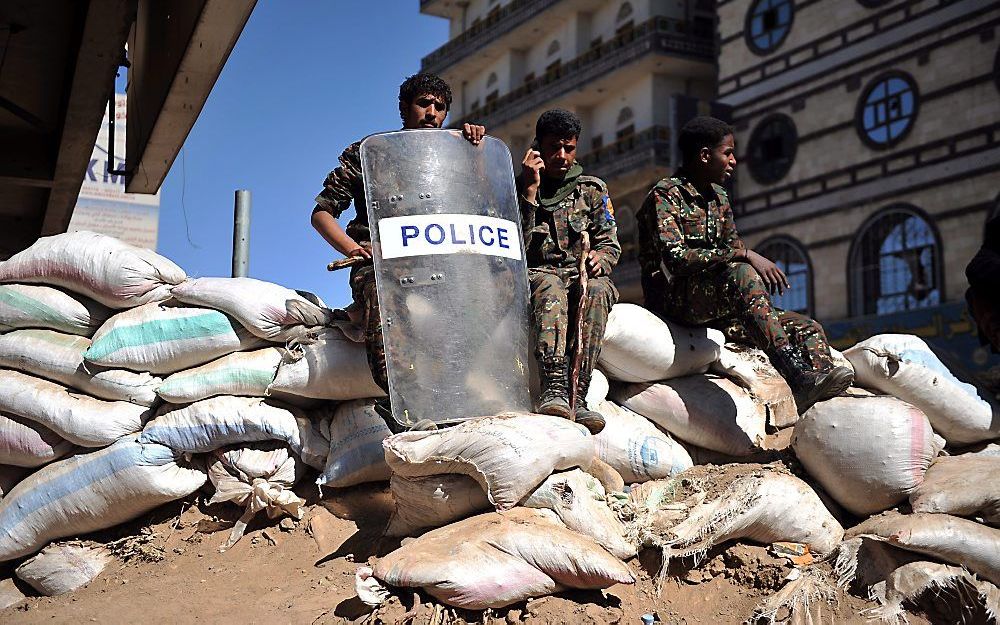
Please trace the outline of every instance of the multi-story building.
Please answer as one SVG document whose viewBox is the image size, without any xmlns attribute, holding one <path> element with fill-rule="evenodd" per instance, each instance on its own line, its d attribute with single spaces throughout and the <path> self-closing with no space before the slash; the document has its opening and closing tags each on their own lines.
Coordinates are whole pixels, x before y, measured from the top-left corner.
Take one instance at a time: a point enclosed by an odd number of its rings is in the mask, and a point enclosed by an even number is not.
<svg viewBox="0 0 1000 625">
<path fill-rule="evenodd" d="M 709 101 L 715 92 L 715 18 L 712 0 L 420 0 L 420 11 L 450 20 L 450 40 L 422 60 L 422 69 L 443 76 L 453 88 L 455 99 L 450 117 L 454 126 L 468 120 L 485 124 L 490 134 L 506 141 L 517 163 L 532 142 L 535 121 L 542 111 L 559 106 L 579 114 L 585 127 L 577 148 L 586 172 L 606 180 L 614 202 L 624 254 L 615 278 L 625 300 L 641 299 L 635 255 L 635 213 L 652 184 L 671 170 L 671 125 L 676 117 L 672 95 L 684 95 Z"/>
<path fill-rule="evenodd" d="M 978 368 L 990 363 L 987 351 L 979 349 L 964 309 L 965 267 L 981 243 L 985 220 L 1000 211 L 1000 37 L 1000 3 L 975 0 L 717 0 L 720 44 L 718 101 L 733 107 L 738 154 L 744 161 L 737 180 L 735 210 L 742 235 L 753 248 L 782 262 L 794 286 L 781 300 L 785 307 L 803 311 L 824 320 L 834 341 L 842 346 L 873 332 L 896 330 L 920 334 L 934 342 L 949 339 L 954 357 Z"/>
</svg>

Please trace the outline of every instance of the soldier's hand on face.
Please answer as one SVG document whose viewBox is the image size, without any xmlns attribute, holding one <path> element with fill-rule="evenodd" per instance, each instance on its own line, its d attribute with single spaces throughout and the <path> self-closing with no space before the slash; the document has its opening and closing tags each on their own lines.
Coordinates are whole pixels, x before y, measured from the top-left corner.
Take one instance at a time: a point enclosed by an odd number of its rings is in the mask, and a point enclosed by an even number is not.
<svg viewBox="0 0 1000 625">
<path fill-rule="evenodd" d="M 598 277 L 606 274 L 603 263 L 601 262 L 603 258 L 603 254 L 595 250 L 590 250 L 586 260 L 586 265 L 588 273 L 591 277 Z"/>
<path fill-rule="evenodd" d="M 765 257 L 749 249 L 747 251 L 747 260 L 754 268 L 758 273 L 768 290 L 772 294 L 783 294 L 784 290 L 790 288 L 790 284 L 784 272 L 774 263 Z"/>
<path fill-rule="evenodd" d="M 474 145 L 479 145 L 486 133 L 485 127 L 482 125 L 477 125 L 466 123 L 463 126 L 463 137 Z"/>
<path fill-rule="evenodd" d="M 521 174 L 522 182 L 526 189 L 537 189 L 541 181 L 541 173 L 544 168 L 544 162 L 539 151 L 529 147 L 522 161 L 522 169 Z"/>
</svg>

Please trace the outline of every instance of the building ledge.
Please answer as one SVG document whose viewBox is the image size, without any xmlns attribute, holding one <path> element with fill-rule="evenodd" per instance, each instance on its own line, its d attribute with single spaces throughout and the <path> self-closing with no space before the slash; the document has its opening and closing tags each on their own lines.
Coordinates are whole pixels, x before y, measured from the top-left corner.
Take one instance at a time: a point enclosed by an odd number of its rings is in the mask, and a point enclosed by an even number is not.
<svg viewBox="0 0 1000 625">
<path fill-rule="evenodd" d="M 644 167 L 653 166 L 669 167 L 671 151 L 669 127 L 664 126 L 653 126 L 641 132 L 623 138 L 613 143 L 582 156 L 580 160 L 587 174 L 599 177 L 607 181 Z"/>
</svg>

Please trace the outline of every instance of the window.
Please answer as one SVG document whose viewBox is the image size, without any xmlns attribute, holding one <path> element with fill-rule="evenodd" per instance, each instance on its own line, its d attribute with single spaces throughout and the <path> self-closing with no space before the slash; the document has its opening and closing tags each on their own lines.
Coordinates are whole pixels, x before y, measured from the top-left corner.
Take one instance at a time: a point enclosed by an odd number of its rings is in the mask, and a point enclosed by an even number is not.
<svg viewBox="0 0 1000 625">
<path fill-rule="evenodd" d="M 560 51 L 560 44 L 558 40 L 553 40 L 549 45 L 547 51 L 547 56 L 552 56 Z"/>
<path fill-rule="evenodd" d="M 630 2 L 623 2 L 618 11 L 616 18 L 616 23 L 619 23 L 633 15 L 633 8 Z"/>
<path fill-rule="evenodd" d="M 929 222 L 916 208 L 904 205 L 882 211 L 861 228 L 851 250 L 852 312 L 857 315 L 884 314 L 932 306 L 940 304 L 942 294 L 939 237 Z"/>
<path fill-rule="evenodd" d="M 891 72 L 874 78 L 863 91 L 858 103 L 856 123 L 861 138 L 868 146 L 879 149 L 890 147 L 903 139 L 911 128 L 916 117 L 918 108 L 918 94 L 916 84 L 909 75 L 899 72 Z"/>
<path fill-rule="evenodd" d="M 757 0 L 751 7 L 747 14 L 744 31 L 747 43 L 751 50 L 758 54 L 766 54 L 771 52 L 781 45 L 789 33 L 794 13 L 792 0 Z"/>
<path fill-rule="evenodd" d="M 498 90 L 494 90 L 487 94 L 485 98 L 485 103 L 488 105 L 492 103 L 498 99 L 499 94 Z"/>
<path fill-rule="evenodd" d="M 561 74 L 561 60 L 558 59 L 552 63 L 545 68 L 545 78 L 549 81 L 559 78 Z"/>
<path fill-rule="evenodd" d="M 789 116 L 782 114 L 775 114 L 765 118 L 755 128 L 751 134 L 747 159 L 750 172 L 754 179 L 761 184 L 770 184 L 778 181 L 788 173 L 794 161 L 797 143 L 797 132 L 793 121 Z"/>
<path fill-rule="evenodd" d="M 787 236 L 777 236 L 767 240 L 755 248 L 757 252 L 774 262 L 786 275 L 791 286 L 781 295 L 772 296 L 772 300 L 777 307 L 811 316 L 813 315 L 812 294 L 812 271 L 807 253 L 802 245 L 797 241 Z"/>
<path fill-rule="evenodd" d="M 603 134 L 598 134 L 592 138 L 591 145 L 591 151 L 597 151 L 603 147 Z"/>
<path fill-rule="evenodd" d="M 621 140 L 631 136 L 635 134 L 635 129 L 634 124 L 630 124 L 618 129 L 616 132 L 616 140 L 620 141 Z"/>
</svg>

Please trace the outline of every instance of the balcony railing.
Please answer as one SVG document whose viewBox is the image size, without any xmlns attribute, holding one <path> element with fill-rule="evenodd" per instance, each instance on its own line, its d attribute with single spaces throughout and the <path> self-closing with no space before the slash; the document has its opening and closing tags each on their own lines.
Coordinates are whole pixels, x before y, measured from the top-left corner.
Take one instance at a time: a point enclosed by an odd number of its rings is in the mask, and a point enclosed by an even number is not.
<svg viewBox="0 0 1000 625">
<path fill-rule="evenodd" d="M 498 126 L 561 95 L 584 85 L 649 53 L 672 54 L 710 62 L 715 61 L 715 40 L 710 28 L 695 28 L 683 21 L 660 17 L 655 17 L 599 46 L 592 48 L 574 59 L 471 111 L 453 125 L 458 126 L 466 122 L 483 123 L 489 128 Z"/>
<path fill-rule="evenodd" d="M 421 72 L 439 73 L 463 58 L 482 48 L 560 1 L 560 0 L 515 0 L 489 15 L 423 58 L 421 62 Z M 422 7 L 427 0 L 422 0 Z"/>
<path fill-rule="evenodd" d="M 630 135 L 587 154 L 580 159 L 586 174 L 599 177 L 607 181 L 649 165 L 669 167 L 670 163 L 671 146 L 669 129 L 664 126 L 653 126 L 641 132 Z"/>
</svg>

